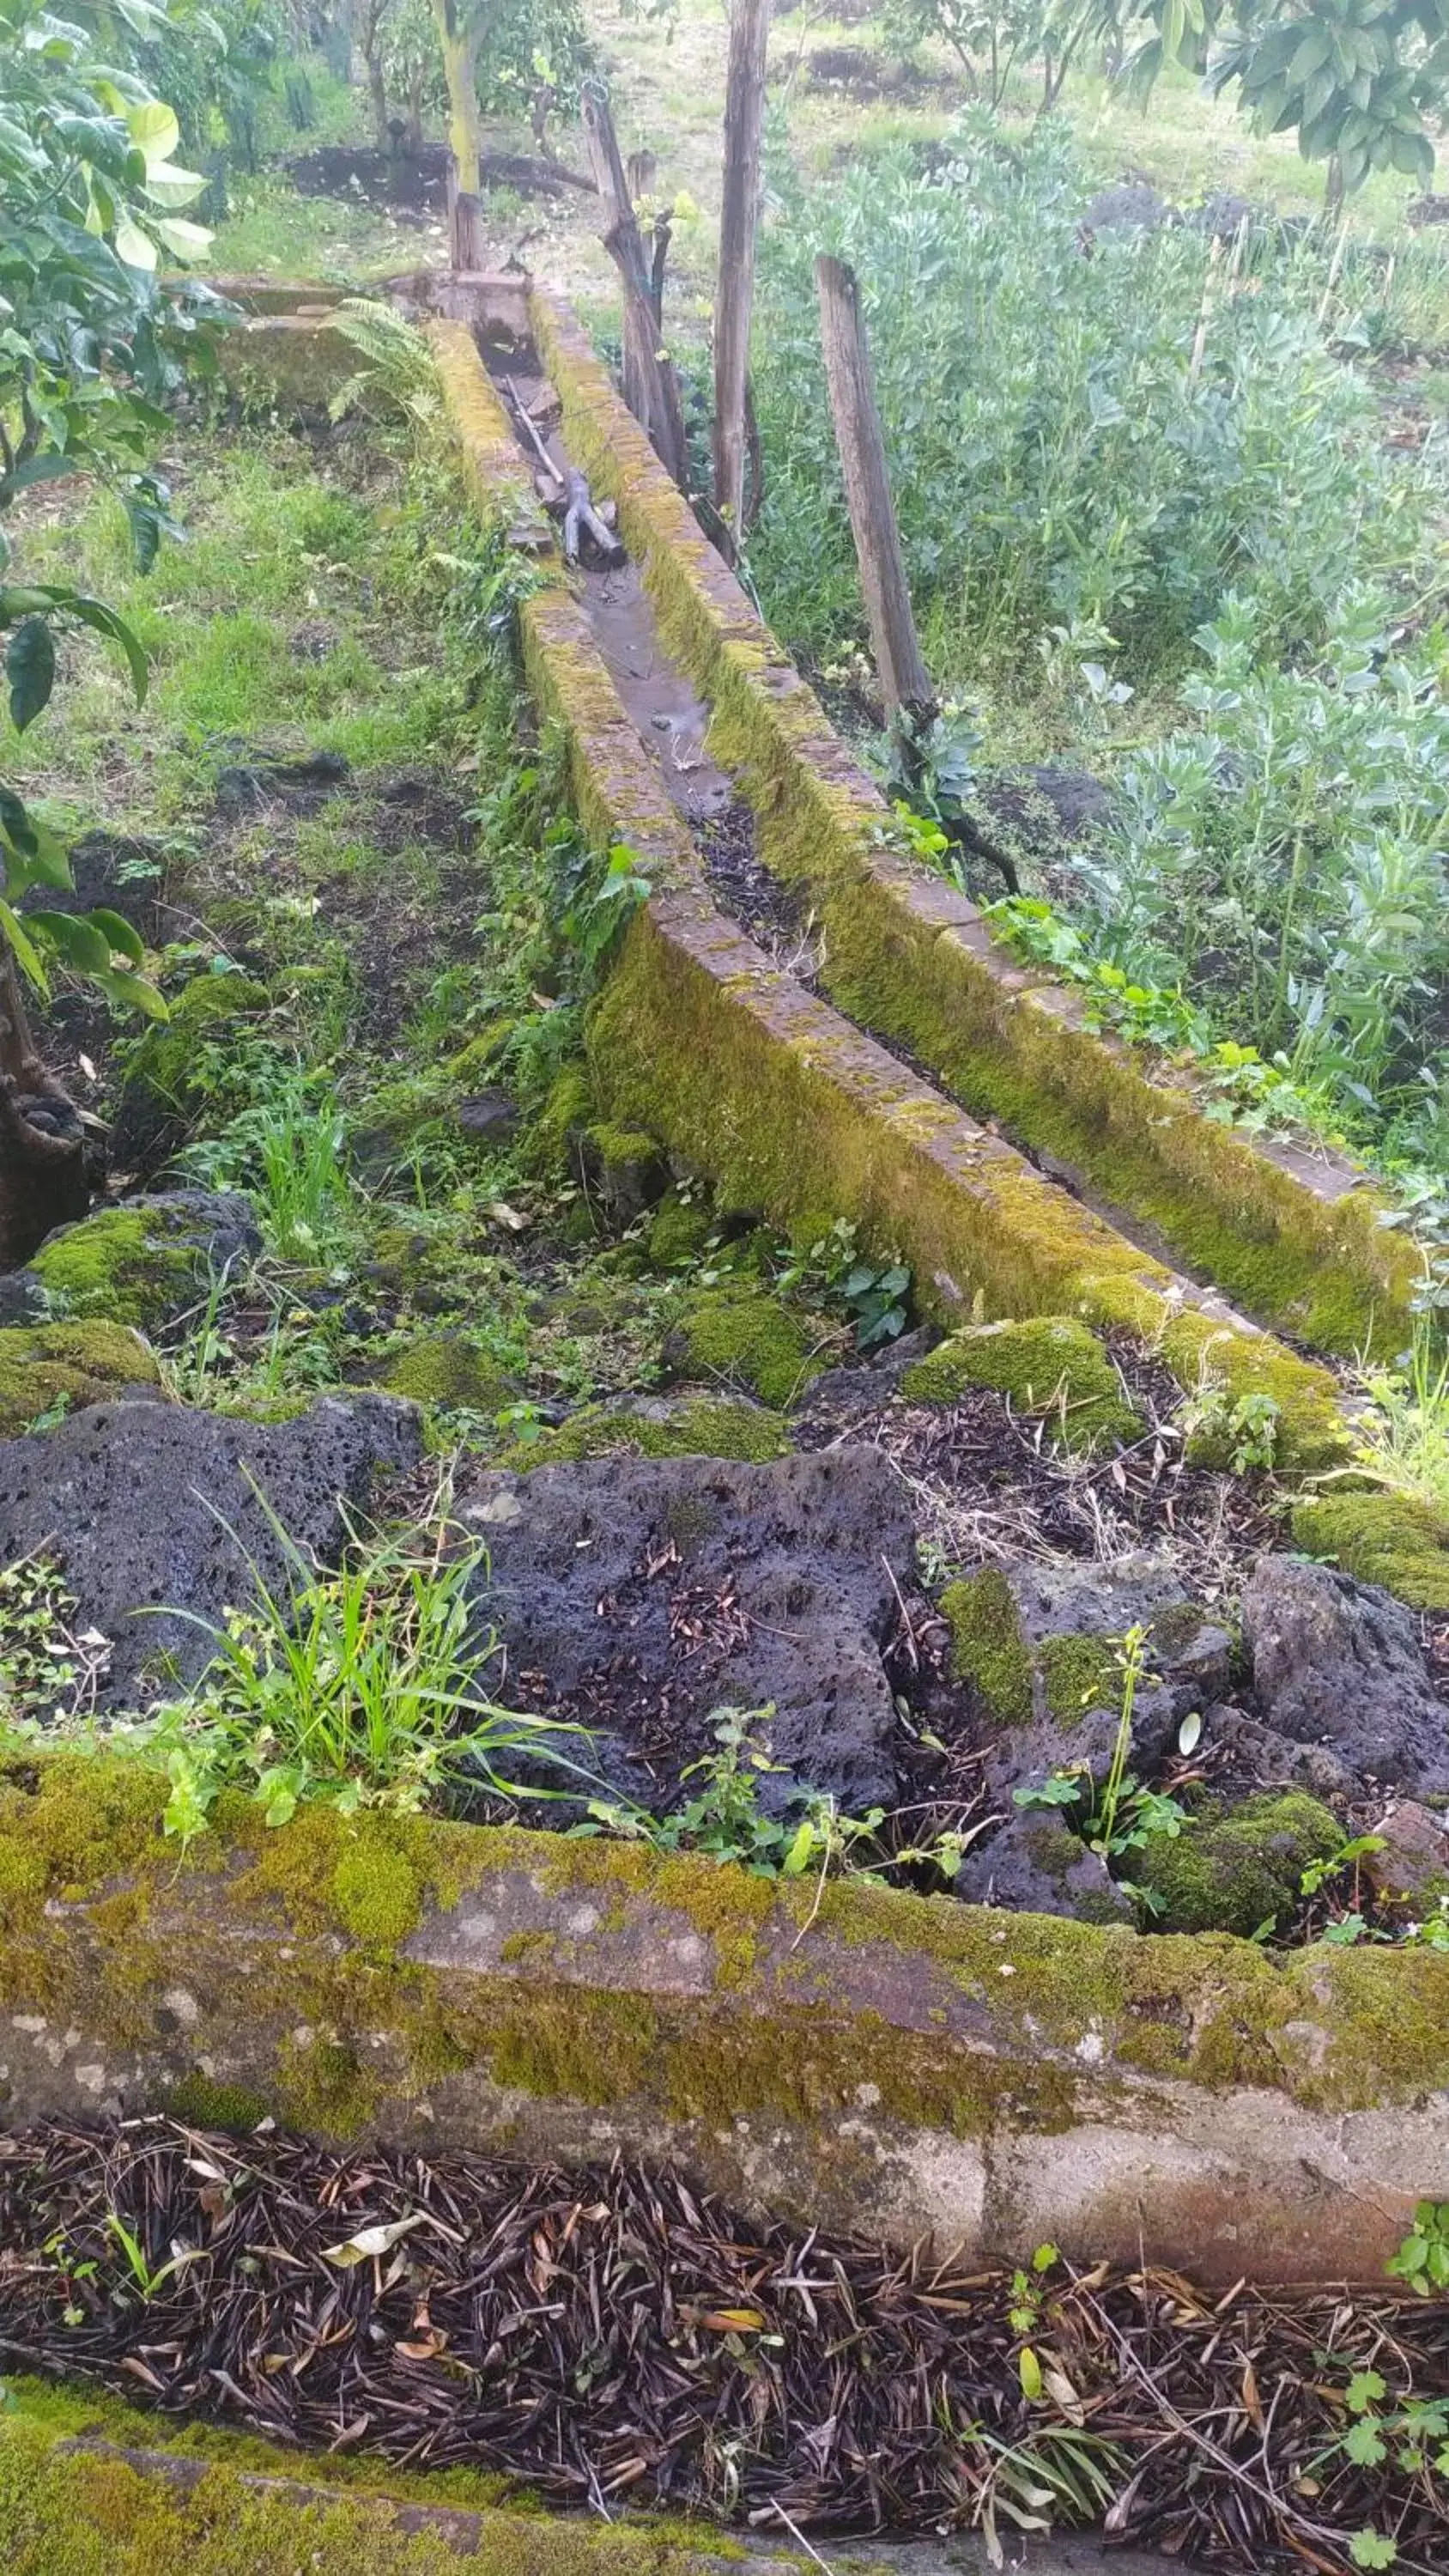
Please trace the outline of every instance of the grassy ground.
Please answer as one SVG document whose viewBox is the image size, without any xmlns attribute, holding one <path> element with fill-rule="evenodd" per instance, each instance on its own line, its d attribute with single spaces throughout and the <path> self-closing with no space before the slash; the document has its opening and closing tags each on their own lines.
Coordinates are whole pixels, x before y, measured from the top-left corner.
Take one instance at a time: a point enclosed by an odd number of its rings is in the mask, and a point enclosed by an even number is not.
<svg viewBox="0 0 1449 2576">
<path fill-rule="evenodd" d="M 589 864 L 493 630 L 507 616 L 508 578 L 465 517 L 444 472 L 358 430 L 302 438 L 268 425 L 194 422 L 165 457 L 186 533 L 143 579 L 130 567 L 120 507 L 103 491 L 56 497 L 19 532 L 22 578 L 64 570 L 120 607 L 152 650 L 151 689 L 138 708 L 121 662 L 89 635 L 68 644 L 48 716 L 6 752 L 25 789 L 71 837 L 98 826 L 139 840 L 115 857 L 125 886 L 148 882 L 161 902 L 156 967 L 178 1023 L 139 1046 L 136 1025 L 62 991 L 52 1049 L 85 1109 L 110 1121 L 139 1088 L 166 1110 L 168 1168 L 202 1184 L 256 1192 L 266 1257 L 170 1342 L 170 1383 L 187 1401 L 270 1415 L 299 1409 L 323 1386 L 382 1380 L 437 1407 L 437 1440 L 506 1451 L 573 1406 L 661 1383 L 664 1339 L 700 1242 L 654 1269 L 578 1179 L 564 1136 L 591 1116 L 580 1056 L 579 959 L 559 923 L 587 898 Z M 260 754 L 342 762 L 343 775 L 288 796 L 228 787 Z M 504 1086 L 520 1109 L 488 1136 L 460 1124 L 459 1104 Z M 135 1119 L 123 1112 L 124 1162 L 136 1167 Z M 820 1317 L 817 1334 L 833 1346 L 840 1323 Z"/>
<path fill-rule="evenodd" d="M 282 172 L 268 171 L 238 182 L 231 188 L 230 213 L 216 229 L 208 265 L 219 275 L 263 274 L 360 286 L 413 268 L 435 264 L 442 254 L 446 231 L 440 222 L 408 220 L 358 201 L 301 195 Z"/>
</svg>

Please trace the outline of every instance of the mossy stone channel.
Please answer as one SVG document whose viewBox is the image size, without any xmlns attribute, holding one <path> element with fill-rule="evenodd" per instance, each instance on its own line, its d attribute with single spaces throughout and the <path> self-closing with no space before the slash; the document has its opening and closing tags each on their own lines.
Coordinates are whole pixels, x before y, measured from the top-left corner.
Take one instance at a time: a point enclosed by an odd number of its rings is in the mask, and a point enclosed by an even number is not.
<svg viewBox="0 0 1449 2576">
<path fill-rule="evenodd" d="M 198 2121 L 244 2126 L 267 2112 L 315 2134 L 463 2144 L 568 2158 L 621 2146 L 676 2155 L 744 2201 L 908 2238 L 925 2230 L 1007 2254 L 1046 2236 L 1076 2252 L 1129 2256 L 1139 2234 L 1206 2277 L 1371 2271 L 1420 2194 L 1449 2186 L 1440 2089 L 1449 2057 L 1449 1960 L 1432 1954 L 1304 1951 L 1277 1958 L 1225 1934 L 1164 1939 L 833 1881 L 820 1892 L 633 1846 L 405 1819 L 343 1819 L 321 1810 L 269 1832 L 255 1806 L 229 1799 L 182 1866 L 159 1830 L 152 1782 L 125 1762 L 52 1756 L 0 1786 L 0 1906 L 10 2119 L 167 2101 Z"/>
</svg>

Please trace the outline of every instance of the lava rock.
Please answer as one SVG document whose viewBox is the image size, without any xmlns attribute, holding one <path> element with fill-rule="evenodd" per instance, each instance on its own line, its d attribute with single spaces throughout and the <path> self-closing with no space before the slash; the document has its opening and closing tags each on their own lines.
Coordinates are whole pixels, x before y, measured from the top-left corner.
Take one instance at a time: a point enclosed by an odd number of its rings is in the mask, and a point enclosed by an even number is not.
<svg viewBox="0 0 1449 2576">
<path fill-rule="evenodd" d="M 1413 1615 L 1384 1592 L 1329 1568 L 1285 1555 L 1267 1555 L 1256 1566 L 1242 1597 L 1243 1634 L 1252 1654 L 1255 1689 L 1261 1712 L 1274 1728 L 1302 1742 L 1327 1744 L 1362 1778 L 1431 1795 L 1449 1794 L 1449 1708 L 1433 1686 Z"/>
<path fill-rule="evenodd" d="M 212 1275 L 250 1259 L 260 1250 L 261 1237 L 249 1200 L 237 1193 L 181 1189 L 111 1203 L 47 1236 L 29 1265 L 29 1276 L 69 1318 L 101 1318 L 151 1332 L 185 1312 Z"/>
<path fill-rule="evenodd" d="M 304 1416 L 268 1426 L 147 1400 L 94 1405 L 48 1432 L 0 1444 L 0 1565 L 42 1548 L 60 1563 L 83 1620 L 114 1641 L 106 1698 L 111 1705 L 136 1705 L 153 1693 L 159 1670 L 189 1682 L 204 1668 L 212 1652 L 205 1627 L 251 1596 L 254 1568 L 264 1583 L 286 1589 L 289 1564 L 260 1496 L 298 1547 L 333 1563 L 345 1539 L 343 1508 L 365 1509 L 379 1471 L 405 1469 L 422 1454 L 421 1418 L 412 1406 L 369 1395 L 349 1402 L 323 1398 Z"/>
<path fill-rule="evenodd" d="M 982 774 L 975 797 L 993 837 L 1004 839 L 1036 862 L 1059 861 L 1074 848 L 1092 840 L 1110 821 L 1114 810 L 1112 794 L 1103 782 L 1086 770 L 1049 764 Z"/>
<path fill-rule="evenodd" d="M 0 1274 L 0 1327 L 7 1328 L 46 1321 L 51 1313 L 50 1299 L 40 1281 L 27 1268 Z"/>
<path fill-rule="evenodd" d="M 1369 1832 L 1383 1844 L 1382 1850 L 1366 1855 L 1361 1867 L 1378 1896 L 1388 1902 L 1435 1910 L 1449 1895 L 1449 1827 L 1443 1814 L 1435 1814 L 1414 1801 L 1402 1801 L 1390 1806 L 1372 1825 Z"/>
<path fill-rule="evenodd" d="M 1111 1879 L 1104 1860 L 1071 1831 L 1059 1811 L 1018 1809 L 988 1847 L 970 1850 L 953 1885 L 957 1897 L 968 1903 L 994 1906 L 1020 1913 L 1068 1916 L 1095 1923 L 1132 1922 L 1134 1909 L 1127 1893 Z"/>
<path fill-rule="evenodd" d="M 305 815 L 346 784 L 351 775 L 350 764 L 340 752 L 319 751 L 293 756 L 257 751 L 218 770 L 215 786 L 216 811 L 225 820 L 237 820 L 264 811 L 268 806 L 281 805 Z"/>
<path fill-rule="evenodd" d="M 1084 218 L 1085 230 L 1094 235 L 1108 230 L 1145 231 L 1156 230 L 1177 220 L 1175 210 L 1150 182 L 1128 180 L 1106 187 L 1096 194 L 1087 207 Z"/>
<path fill-rule="evenodd" d="M 911 1564 L 912 1527 L 900 1482 L 873 1448 L 849 1448 L 758 1464 L 700 1458 L 610 1458 L 482 1476 L 462 1516 L 488 1538 L 491 1573 L 478 1581 L 479 1612 L 499 1629 L 508 1674 L 542 1675 L 545 1708 L 613 1728 L 650 1756 L 634 1794 L 657 1808 L 671 1806 L 683 1768 L 715 1750 L 712 1721 L 722 1707 L 775 1713 L 753 1723 L 782 1770 L 760 1776 L 761 1803 L 778 1810 L 803 1787 L 831 1793 L 850 1814 L 894 1795 L 893 1697 L 880 1652 L 897 1616 L 891 1573 L 904 1582 Z"/>
<path fill-rule="evenodd" d="M 1205 1754 L 1222 1757 L 1223 1768 L 1214 1770 L 1214 1779 L 1247 1790 L 1297 1786 L 1324 1800 L 1353 1795 L 1357 1785 L 1353 1772 L 1341 1756 L 1327 1746 L 1298 1742 L 1230 1703 L 1205 1711 L 1201 1744 Z"/>
<path fill-rule="evenodd" d="M 459 1128 L 468 1139 L 500 1145 L 507 1142 L 517 1131 L 520 1121 L 518 1104 L 511 1095 L 500 1089 L 487 1089 L 462 1098 L 457 1104 L 454 1114 Z"/>
</svg>

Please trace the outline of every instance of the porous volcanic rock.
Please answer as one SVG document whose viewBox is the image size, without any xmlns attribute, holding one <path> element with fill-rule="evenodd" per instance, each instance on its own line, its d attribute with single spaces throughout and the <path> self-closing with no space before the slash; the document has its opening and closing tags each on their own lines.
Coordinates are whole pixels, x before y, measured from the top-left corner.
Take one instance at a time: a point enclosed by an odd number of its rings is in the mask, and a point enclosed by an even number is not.
<svg viewBox="0 0 1449 2576">
<path fill-rule="evenodd" d="M 169 1677 L 192 1680 L 210 1659 L 209 1637 L 195 1619 L 218 1625 L 225 1607 L 244 1605 L 252 1592 L 249 1559 L 269 1586 L 285 1585 L 286 1558 L 259 1495 L 299 1547 L 334 1561 L 345 1536 L 341 1506 L 366 1507 L 379 1470 L 405 1469 L 421 1455 L 421 1417 L 411 1406 L 370 1394 L 350 1401 L 321 1399 L 307 1414 L 279 1424 L 258 1424 L 146 1400 L 94 1405 L 49 1431 L 0 1444 L 0 1566 L 41 1548 L 61 1565 L 85 1622 L 99 1628 L 114 1644 L 106 1695 L 113 1705 L 136 1705 L 164 1661 Z"/>
<path fill-rule="evenodd" d="M 483 1473 L 463 1506 L 463 1518 L 488 1538 L 491 1574 L 479 1584 L 480 1608 L 498 1628 L 507 1656 L 498 1694 L 592 1725 L 642 1754 L 635 1794 L 658 1810 L 673 1805 L 682 1769 L 714 1749 L 710 1719 L 723 1706 L 763 1712 L 752 1728 L 784 1769 L 761 1776 L 761 1803 L 780 1807 L 801 1785 L 833 1794 L 850 1814 L 893 1795 L 893 1696 L 880 1654 L 897 1615 L 892 1576 L 904 1584 L 911 1566 L 912 1524 L 903 1486 L 874 1449 L 847 1446 L 823 1455 L 794 1455 L 762 1464 L 690 1456 L 601 1458 L 517 1473 Z"/>
<path fill-rule="evenodd" d="M 1242 1595 L 1243 1634 L 1252 1654 L 1256 1694 L 1263 1717 L 1284 1735 L 1333 1747 L 1360 1777 L 1431 1796 L 1449 1795 L 1449 1707 L 1436 1691 L 1421 1648 L 1417 1618 L 1385 1592 L 1320 1564 L 1272 1553 L 1260 1559 Z"/>
</svg>

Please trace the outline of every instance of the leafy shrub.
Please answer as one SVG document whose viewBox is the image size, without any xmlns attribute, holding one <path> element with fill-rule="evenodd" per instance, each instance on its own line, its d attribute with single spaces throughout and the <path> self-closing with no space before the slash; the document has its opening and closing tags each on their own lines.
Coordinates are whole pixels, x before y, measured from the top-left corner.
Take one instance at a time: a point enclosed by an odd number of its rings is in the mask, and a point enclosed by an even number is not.
<svg viewBox="0 0 1449 2576">
<path fill-rule="evenodd" d="M 783 160 L 771 172 L 782 213 L 763 245 L 760 334 L 772 357 L 757 382 L 768 490 L 750 559 L 768 613 L 792 642 L 823 660 L 862 625 L 854 558 L 824 384 L 812 263 L 820 247 L 846 257 L 859 272 L 910 577 L 934 676 L 942 687 L 1009 672 L 1019 693 L 1023 658 L 1055 627 L 1110 635 L 1130 685 L 1174 679 L 1190 658 L 1194 633 L 1234 588 L 1250 603 L 1264 659 L 1320 642 L 1350 581 L 1394 573 L 1425 557 L 1428 495 L 1440 480 L 1437 448 L 1410 462 L 1381 448 L 1372 389 L 1331 353 L 1320 318 L 1328 253 L 1319 244 L 1263 250 L 1252 274 L 1229 283 L 1200 231 L 1102 232 L 1085 256 L 1078 228 L 1092 189 L 1068 137 L 1047 124 L 1006 151 L 988 116 L 973 109 L 955 125 L 939 165 L 922 171 L 907 148 L 861 161 L 811 197 Z M 1197 367 L 1193 351 L 1206 293 L 1207 326 Z"/>
</svg>

